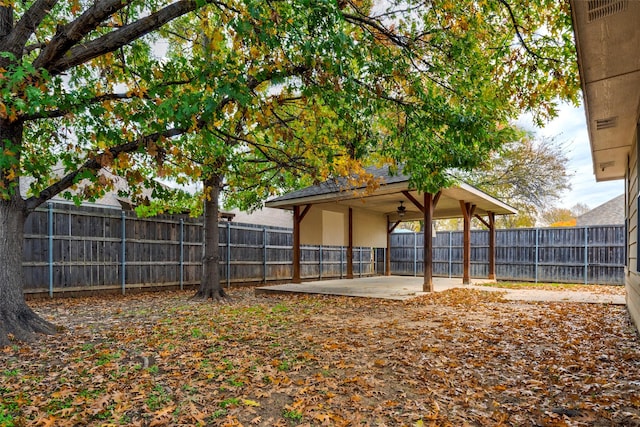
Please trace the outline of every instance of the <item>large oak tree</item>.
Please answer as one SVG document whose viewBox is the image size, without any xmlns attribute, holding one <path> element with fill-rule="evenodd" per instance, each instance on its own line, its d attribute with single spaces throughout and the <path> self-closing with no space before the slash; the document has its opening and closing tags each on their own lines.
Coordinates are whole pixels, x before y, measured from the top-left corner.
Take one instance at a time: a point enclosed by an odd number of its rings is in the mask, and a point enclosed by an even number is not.
<svg viewBox="0 0 640 427">
<path fill-rule="evenodd" d="M 391 4 L 389 9 L 374 12 L 361 3 L 348 3 L 316 5 L 316 10 L 295 11 L 272 4 L 252 9 L 254 16 L 268 16 L 278 24 L 260 32 L 261 18 L 223 32 L 216 28 L 198 27 L 198 32 L 185 39 L 183 30 L 175 43 L 192 49 L 201 47 L 197 36 L 219 42 L 204 44 L 203 57 L 225 58 L 223 70 L 232 69 L 240 82 L 231 98 L 226 87 L 214 88 L 218 105 L 224 105 L 229 113 L 217 121 L 206 138 L 189 147 L 189 159 L 196 158 L 204 182 L 205 224 L 205 269 L 198 296 L 216 298 L 225 295 L 218 278 L 217 205 L 219 192 L 226 192 L 226 199 L 245 208 L 259 204 L 265 197 L 294 185 L 290 178 L 298 171 L 320 179 L 341 176 L 357 176 L 362 166 L 376 162 L 403 163 L 410 170 L 416 186 L 433 191 L 452 182 L 446 168 L 472 169 L 488 151 L 516 132 L 500 127 L 516 112 L 542 105 L 546 108 L 537 111 L 540 120 L 553 112 L 549 94 L 572 94 L 572 79 L 566 84 L 562 77 L 572 66 L 560 61 L 571 50 L 565 21 L 552 21 L 554 48 L 535 39 L 532 30 L 551 15 L 533 13 L 533 19 L 524 19 L 506 3 L 495 3 L 483 9 L 465 5 L 459 8 L 447 2 L 425 5 Z M 292 38 L 306 43 L 280 45 L 279 41 Z M 512 29 L 501 33 L 498 28 Z"/>
<path fill-rule="evenodd" d="M 133 196 L 159 176 L 175 176 L 179 181 L 204 178 L 209 187 L 246 190 L 244 200 L 257 200 L 287 186 L 276 180 L 264 180 L 269 171 L 287 171 L 289 166 L 322 178 L 346 174 L 372 159 L 402 165 L 418 188 L 430 192 L 452 183 L 447 168 L 471 169 L 514 134 L 508 122 L 523 111 L 531 111 L 541 120 L 553 115 L 557 99 L 575 100 L 577 87 L 568 3 L 547 0 L 475 2 L 442 0 L 385 2 L 383 6 L 366 1 L 298 0 L 268 1 L 246 0 L 211 1 L 57 0 L 5 1 L 0 5 L 0 145 L 0 322 L 0 345 L 54 329 L 30 310 L 23 299 L 21 260 L 24 222 L 29 213 L 58 193 L 67 194 L 77 200 L 97 198 L 112 185 L 108 174 L 97 172 L 105 168 L 129 181 Z M 18 183 L 26 177 L 33 179 L 28 193 L 21 196 Z M 283 104 L 297 97 L 298 104 L 282 116 Z M 208 154 L 197 158 L 204 146 Z M 67 191 L 79 185 L 73 196 Z"/>
</svg>

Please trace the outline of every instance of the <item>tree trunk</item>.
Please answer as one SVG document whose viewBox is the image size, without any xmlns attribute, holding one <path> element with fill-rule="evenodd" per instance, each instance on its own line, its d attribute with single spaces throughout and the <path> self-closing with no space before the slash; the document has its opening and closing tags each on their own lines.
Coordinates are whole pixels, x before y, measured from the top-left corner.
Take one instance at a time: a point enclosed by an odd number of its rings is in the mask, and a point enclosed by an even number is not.
<svg viewBox="0 0 640 427">
<path fill-rule="evenodd" d="M 0 269 L 0 347 L 9 345 L 12 340 L 27 341 L 34 341 L 36 333 L 52 334 L 56 332 L 54 325 L 42 319 L 28 307 L 25 301 L 23 291 L 23 273 L 22 268 L 24 227 L 26 216 L 21 206 L 18 202 L 19 195 L 9 200 L 0 199 L 0 259 L 2 263 Z"/>
<path fill-rule="evenodd" d="M 216 175 L 204 181 L 204 191 L 207 193 L 205 197 L 204 216 L 204 250 L 202 275 L 199 289 L 193 298 L 207 300 L 210 298 L 216 300 L 225 299 L 227 295 L 222 286 L 220 280 L 220 270 L 219 266 L 220 254 L 219 245 L 218 206 L 218 202 L 222 180 L 222 176 Z"/>
<path fill-rule="evenodd" d="M 4 166 L 0 171 L 0 182 L 3 192 L 0 196 L 0 347 L 8 345 L 14 340 L 25 341 L 34 341 L 36 333 L 54 334 L 56 330 L 54 326 L 41 318 L 26 305 L 23 290 L 24 279 L 22 267 L 24 238 L 24 227 L 27 215 L 26 205 L 20 194 L 19 181 L 8 172 L 19 165 L 20 161 L 23 133 L 23 124 L 19 121 L 11 121 L 4 117 L 0 122 L 0 150 L 6 153 L 7 149 L 13 153 L 14 157 L 8 166 Z M 0 23 L 0 35 L 6 29 Z M 0 18 L 5 19 L 7 14 L 0 13 Z M 0 11 L 6 12 L 6 8 L 0 8 Z"/>
</svg>

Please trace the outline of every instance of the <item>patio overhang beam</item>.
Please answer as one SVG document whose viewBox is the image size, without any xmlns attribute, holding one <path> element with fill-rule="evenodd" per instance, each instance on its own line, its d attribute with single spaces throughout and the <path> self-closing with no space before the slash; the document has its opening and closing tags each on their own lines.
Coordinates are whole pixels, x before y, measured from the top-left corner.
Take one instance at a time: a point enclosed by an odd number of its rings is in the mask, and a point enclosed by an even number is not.
<svg viewBox="0 0 640 427">
<path fill-rule="evenodd" d="M 387 215 L 387 235 L 385 253 L 385 276 L 391 276 L 391 234 L 397 227 L 397 226 L 403 221 L 399 220 L 392 223 Z"/>
</svg>

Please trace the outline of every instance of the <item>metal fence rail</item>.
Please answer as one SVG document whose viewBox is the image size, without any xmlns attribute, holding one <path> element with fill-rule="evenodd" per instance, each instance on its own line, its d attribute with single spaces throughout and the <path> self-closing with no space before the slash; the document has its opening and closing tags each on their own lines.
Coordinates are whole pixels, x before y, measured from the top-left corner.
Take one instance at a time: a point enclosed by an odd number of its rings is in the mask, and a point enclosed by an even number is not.
<svg viewBox="0 0 640 427">
<path fill-rule="evenodd" d="M 60 291 L 86 291 L 105 289 L 119 289 L 124 293 L 129 288 L 169 286 L 184 287 L 198 284 L 202 267 L 203 237 L 201 220 L 185 216 L 163 216 L 144 219 L 136 217 L 134 213 L 105 208 L 81 207 L 64 204 L 51 204 L 30 215 L 25 226 L 24 262 L 25 292 L 53 294 Z M 496 238 L 496 273 L 498 279 L 509 280 L 623 284 L 625 255 L 624 225 L 592 227 L 498 230 Z M 220 226 L 220 278 L 227 287 L 235 283 L 262 283 L 291 280 L 292 276 L 292 229 L 258 226 L 224 222 Z M 346 274 L 347 248 L 338 246 L 302 246 L 301 273 L 303 279 L 343 278 Z M 393 233 L 391 239 L 391 273 L 401 275 L 421 275 L 423 271 L 423 235 L 419 233 Z M 434 238 L 434 276 L 460 277 L 462 273 L 463 232 L 437 232 Z M 385 250 L 381 248 L 355 247 L 353 251 L 353 274 L 357 277 L 385 273 Z M 471 232 L 471 276 L 486 277 L 488 273 L 488 231 Z"/>
</svg>

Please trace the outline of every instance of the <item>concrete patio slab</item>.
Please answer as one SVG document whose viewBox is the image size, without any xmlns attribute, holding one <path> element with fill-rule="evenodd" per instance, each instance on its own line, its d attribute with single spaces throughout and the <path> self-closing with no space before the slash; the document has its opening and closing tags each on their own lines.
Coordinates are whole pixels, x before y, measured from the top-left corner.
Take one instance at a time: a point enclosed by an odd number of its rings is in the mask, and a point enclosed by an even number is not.
<svg viewBox="0 0 640 427">
<path fill-rule="evenodd" d="M 260 287 L 256 288 L 256 294 L 284 294 L 288 293 L 301 294 L 315 294 L 372 298 L 396 300 L 405 300 L 424 294 L 422 290 L 423 278 L 407 276 L 377 276 L 362 278 L 325 280 L 321 281 L 307 282 L 300 284 L 286 284 Z M 441 278 L 437 277 L 433 279 L 435 292 L 440 292 L 454 288 L 480 289 L 487 291 L 505 292 L 505 299 L 539 302 L 573 302 L 615 304 L 625 305 L 625 299 L 624 295 L 607 295 L 588 292 L 570 291 L 557 291 L 504 289 L 478 285 L 495 283 L 495 280 L 481 279 L 472 279 L 472 285 L 463 285 L 460 278 Z"/>
</svg>

